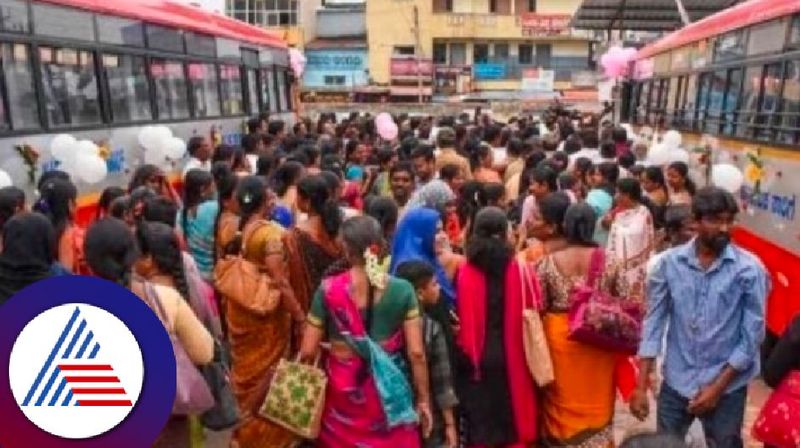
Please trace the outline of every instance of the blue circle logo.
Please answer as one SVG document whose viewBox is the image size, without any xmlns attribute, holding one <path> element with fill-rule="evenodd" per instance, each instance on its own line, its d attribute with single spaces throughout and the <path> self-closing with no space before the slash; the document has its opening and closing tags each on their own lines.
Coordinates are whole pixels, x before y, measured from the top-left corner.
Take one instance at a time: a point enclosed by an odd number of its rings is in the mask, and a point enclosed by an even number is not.
<svg viewBox="0 0 800 448">
<path fill-rule="evenodd" d="M 170 338 L 159 319 L 141 299 L 120 285 L 92 277 L 71 276 L 51 278 L 36 283 L 19 292 L 0 308 L 0 363 L 8 367 L 0 370 L 0 443 L 3 448 L 32 447 L 103 447 L 138 448 L 152 445 L 171 413 L 176 387 L 176 366 Z"/>
</svg>

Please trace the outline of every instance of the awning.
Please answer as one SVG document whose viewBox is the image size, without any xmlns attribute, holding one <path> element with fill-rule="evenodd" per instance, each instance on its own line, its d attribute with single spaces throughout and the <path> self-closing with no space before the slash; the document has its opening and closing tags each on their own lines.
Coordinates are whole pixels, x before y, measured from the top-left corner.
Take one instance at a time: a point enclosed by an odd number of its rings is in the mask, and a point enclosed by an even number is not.
<svg viewBox="0 0 800 448">
<path fill-rule="evenodd" d="M 684 26 L 675 0 L 584 0 L 570 22 L 572 27 L 580 29 L 607 30 L 661 31 L 669 31 L 678 29 Z M 733 5 L 740 0 L 682 0 L 684 6 L 691 21 L 694 22 Z"/>
</svg>

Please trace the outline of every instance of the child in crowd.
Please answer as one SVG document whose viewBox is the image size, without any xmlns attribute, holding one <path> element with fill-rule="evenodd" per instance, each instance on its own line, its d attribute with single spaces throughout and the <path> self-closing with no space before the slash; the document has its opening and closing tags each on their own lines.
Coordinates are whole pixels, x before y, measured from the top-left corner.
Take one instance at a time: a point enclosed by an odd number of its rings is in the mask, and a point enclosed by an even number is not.
<svg viewBox="0 0 800 448">
<path fill-rule="evenodd" d="M 455 420 L 454 409 L 458 402 L 454 389 L 447 345 L 442 326 L 426 312 L 423 316 L 423 336 L 430 379 L 429 382 L 433 398 L 432 409 L 433 423 L 430 437 L 423 441 L 423 448 L 437 448 L 441 447 L 458 448 L 458 433 Z M 440 289 L 433 266 L 424 261 L 416 260 L 402 263 L 397 268 L 396 273 L 397 277 L 407 280 L 413 285 L 422 308 L 427 310 L 436 306 L 440 298 Z"/>
</svg>

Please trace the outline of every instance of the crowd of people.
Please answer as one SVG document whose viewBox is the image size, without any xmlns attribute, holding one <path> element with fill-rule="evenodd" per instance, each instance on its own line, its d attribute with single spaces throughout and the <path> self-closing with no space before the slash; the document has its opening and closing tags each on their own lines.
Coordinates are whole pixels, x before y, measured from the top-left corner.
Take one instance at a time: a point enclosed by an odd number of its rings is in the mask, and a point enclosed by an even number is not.
<svg viewBox="0 0 800 448">
<path fill-rule="evenodd" d="M 138 166 L 127 189 L 107 188 L 101 196 L 96 219 L 85 231 L 75 224 L 77 190 L 65 172 L 44 172 L 32 211 L 27 211 L 24 193 L 13 187 L 0 190 L 0 303 L 34 281 L 56 275 L 89 274 L 122 284 L 144 298 L 152 290 L 165 313 L 163 324 L 174 333 L 195 365 L 208 364 L 221 346 L 231 358 L 231 384 L 242 416 L 223 446 L 277 448 L 308 444 L 324 447 L 614 447 L 614 405 L 622 398 L 637 418 L 648 418 L 650 397 L 657 398 L 657 433 L 632 436 L 622 447 L 682 447 L 689 426 L 698 418 L 710 447 L 741 447 L 747 386 L 759 373 L 768 277 L 759 260 L 729 239 L 739 206 L 731 194 L 714 186 L 696 187 L 685 163 L 647 166 L 647 146 L 628 131 L 592 115 L 553 106 L 539 117 L 519 116 L 501 124 L 485 114 L 453 117 L 394 117 L 401 131 L 393 142 L 378 137 L 373 118 L 355 113 L 343 120 L 324 113 L 316 123 L 302 118 L 292 126 L 265 116 L 251 119 L 240 146 L 213 146 L 203 136 L 190 139 L 180 195 L 157 166 Z M 320 353 L 328 382 L 318 440 L 306 441 L 257 413 L 275 367 L 282 358 L 314 363 Z M 589 287 L 627 307 L 642 310 L 637 356 L 574 339 L 571 330 L 576 289 Z M 217 292 L 215 269 L 224 260 L 239 256 L 269 277 L 275 304 L 255 295 L 231 298 Z M 554 380 L 542 388 L 532 377 L 525 351 L 523 313 L 532 308 L 540 315 Z M 196 442 L 191 417 L 174 415 L 155 446 L 187 447 Z M 772 385 L 800 366 L 800 355 L 784 345 L 765 364 Z M 391 384 L 396 401 L 387 406 L 384 374 L 396 371 Z M 656 364 L 663 364 L 663 379 L 656 373 Z"/>
</svg>

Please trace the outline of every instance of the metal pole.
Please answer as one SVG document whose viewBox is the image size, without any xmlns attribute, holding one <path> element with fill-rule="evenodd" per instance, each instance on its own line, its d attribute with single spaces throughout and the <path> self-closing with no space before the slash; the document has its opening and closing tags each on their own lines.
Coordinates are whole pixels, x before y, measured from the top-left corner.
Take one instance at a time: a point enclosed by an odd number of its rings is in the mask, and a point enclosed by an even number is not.
<svg viewBox="0 0 800 448">
<path fill-rule="evenodd" d="M 416 67 L 418 90 L 418 100 L 419 104 L 423 104 L 423 83 L 421 71 L 421 50 L 420 37 L 419 18 L 419 14 L 417 5 L 414 5 L 413 9 L 414 21 L 415 49 Z"/>
<path fill-rule="evenodd" d="M 685 26 L 691 23 L 691 21 L 687 12 L 683 4 L 682 0 L 675 0 L 677 8 L 681 17 L 684 26 Z"/>
</svg>

